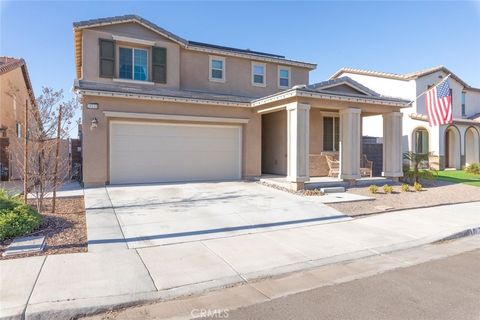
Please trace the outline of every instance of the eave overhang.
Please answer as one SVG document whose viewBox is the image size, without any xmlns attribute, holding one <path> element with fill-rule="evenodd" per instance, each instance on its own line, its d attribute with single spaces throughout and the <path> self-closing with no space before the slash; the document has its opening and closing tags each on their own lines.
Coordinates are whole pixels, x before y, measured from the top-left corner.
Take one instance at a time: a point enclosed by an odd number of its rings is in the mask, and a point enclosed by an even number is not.
<svg viewBox="0 0 480 320">
<path fill-rule="evenodd" d="M 365 103 L 389 106 L 403 108 L 409 107 L 409 101 L 382 97 L 378 97 L 366 96 L 364 97 L 356 95 L 343 93 L 341 94 L 336 94 L 328 92 L 299 89 L 291 89 L 286 91 L 263 98 L 252 101 L 251 106 L 254 107 L 258 107 L 272 103 L 297 97 L 302 98 L 312 98 L 348 102 L 361 103 Z"/>
<path fill-rule="evenodd" d="M 222 100 L 205 99 L 197 98 L 189 98 L 165 95 L 157 95 L 126 93 L 119 92 L 94 90 L 82 89 L 76 89 L 75 91 L 78 95 L 83 96 L 111 97 L 116 98 L 137 99 L 141 100 L 156 101 L 172 102 L 179 103 L 188 103 L 206 105 L 213 105 L 235 107 L 250 108 L 250 102 L 238 102 Z"/>
<path fill-rule="evenodd" d="M 478 121 L 473 120 L 469 119 L 462 119 L 454 118 L 453 120 L 453 124 L 462 124 L 467 125 L 480 126 L 480 122 Z M 428 122 L 428 116 L 426 115 L 414 113 L 410 114 L 409 115 L 409 116 L 411 119 L 421 121 Z"/>
</svg>

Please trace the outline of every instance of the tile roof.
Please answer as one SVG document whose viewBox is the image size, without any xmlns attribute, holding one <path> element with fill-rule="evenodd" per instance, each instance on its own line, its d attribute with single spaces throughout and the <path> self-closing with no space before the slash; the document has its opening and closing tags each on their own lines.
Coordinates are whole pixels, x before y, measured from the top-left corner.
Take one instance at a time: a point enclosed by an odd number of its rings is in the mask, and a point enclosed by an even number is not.
<svg viewBox="0 0 480 320">
<path fill-rule="evenodd" d="M 170 32 L 147 20 L 137 15 L 133 15 L 129 14 L 131 15 L 126 15 L 110 17 L 100 18 L 76 22 L 73 23 L 74 28 L 79 28 L 92 27 L 118 23 L 133 22 L 137 21 L 146 26 L 170 38 L 175 41 L 186 45 L 188 41 Z"/>
<path fill-rule="evenodd" d="M 123 85 L 92 82 L 83 80 L 75 81 L 74 88 L 80 90 L 88 90 L 127 94 L 138 95 L 153 96 L 190 99 L 230 102 L 241 103 L 248 103 L 256 97 L 251 97 L 232 95 L 212 93 L 188 90 L 179 90 L 160 88 L 152 86 L 151 88 L 145 87 L 132 86 L 127 84 Z"/>
<path fill-rule="evenodd" d="M 3 74 L 13 70 L 24 65 L 25 65 L 25 61 L 23 59 L 19 59 L 11 57 L 7 57 L 4 56 L 0 57 L 0 74 Z"/>
<path fill-rule="evenodd" d="M 312 69 L 316 69 L 316 64 L 288 59 L 281 55 L 257 51 L 253 51 L 248 49 L 242 49 L 193 41 L 189 41 L 178 36 L 139 16 L 135 15 L 125 15 L 119 16 L 95 19 L 77 22 L 73 22 L 74 31 L 75 53 L 77 78 L 81 78 L 82 55 L 82 30 L 86 28 L 90 28 L 113 24 L 133 22 L 138 23 L 151 30 L 164 36 L 177 43 L 186 49 L 200 51 L 243 57 L 250 57 L 265 61 L 269 61 Z"/>
<path fill-rule="evenodd" d="M 473 115 L 468 117 L 468 119 L 473 120 L 479 122 L 480 122 L 480 113 L 477 113 Z"/>
<path fill-rule="evenodd" d="M 480 91 L 480 88 L 476 88 L 469 85 L 465 82 L 459 77 L 444 66 L 442 65 L 433 67 L 413 72 L 404 74 L 400 74 L 358 69 L 345 67 L 340 69 L 333 74 L 329 79 L 334 79 L 338 77 L 344 73 L 350 73 L 370 76 L 374 76 L 405 81 L 414 80 L 418 78 L 438 71 L 442 71 L 447 74 L 451 74 L 451 77 L 457 81 L 461 84 L 467 89 L 476 91 Z"/>
<path fill-rule="evenodd" d="M 36 106 L 36 100 L 33 92 L 33 88 L 31 82 L 27 67 L 25 60 L 21 58 L 5 57 L 7 56 L 0 56 L 0 76 L 18 68 L 21 68 L 29 94 L 32 104 Z"/>
<path fill-rule="evenodd" d="M 169 38 L 185 45 L 199 46 L 209 48 L 228 51 L 276 58 L 285 59 L 285 56 L 275 54 L 256 51 L 252 51 L 248 49 L 242 49 L 206 43 L 186 40 L 147 20 L 137 15 L 125 15 L 121 16 L 118 16 L 94 19 L 76 22 L 73 23 L 74 28 L 82 28 L 100 26 L 110 24 L 129 22 L 139 22 L 144 25 L 149 27 L 154 30 L 169 37 Z"/>
<path fill-rule="evenodd" d="M 253 51 L 249 49 L 242 49 L 236 48 L 217 45 L 199 42 L 193 41 L 188 41 L 189 46 L 190 45 L 216 49 L 229 51 L 243 53 L 255 55 L 265 56 L 282 59 L 285 59 L 285 56 L 274 54 L 256 51 Z"/>
<path fill-rule="evenodd" d="M 332 86 L 338 84 L 346 83 L 356 89 L 364 92 L 372 96 L 377 96 L 377 97 L 381 96 L 381 95 L 356 81 L 348 77 L 339 77 L 341 78 L 332 79 L 317 83 L 313 84 L 307 86 L 308 89 L 327 89 Z"/>
</svg>

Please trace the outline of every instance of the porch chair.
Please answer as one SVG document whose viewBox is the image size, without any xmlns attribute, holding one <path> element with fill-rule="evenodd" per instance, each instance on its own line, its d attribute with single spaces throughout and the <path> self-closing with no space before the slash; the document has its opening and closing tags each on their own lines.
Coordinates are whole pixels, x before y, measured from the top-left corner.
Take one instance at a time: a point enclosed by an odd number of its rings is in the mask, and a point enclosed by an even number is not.
<svg viewBox="0 0 480 320">
<path fill-rule="evenodd" d="M 373 173 L 373 161 L 368 160 L 367 156 L 364 153 L 361 158 L 360 165 L 360 171 L 361 177 L 372 177 Z"/>
<path fill-rule="evenodd" d="M 326 154 L 326 158 L 329 170 L 328 176 L 331 177 L 338 177 L 338 176 L 340 172 L 340 163 L 337 159 L 336 161 L 333 156 L 327 155 Z"/>
</svg>

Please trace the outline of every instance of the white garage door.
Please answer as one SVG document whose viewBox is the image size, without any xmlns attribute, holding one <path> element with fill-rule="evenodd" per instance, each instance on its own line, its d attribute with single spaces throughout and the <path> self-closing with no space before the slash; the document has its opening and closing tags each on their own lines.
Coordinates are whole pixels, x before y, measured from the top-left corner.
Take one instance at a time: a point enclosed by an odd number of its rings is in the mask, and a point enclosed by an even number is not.
<svg viewBox="0 0 480 320">
<path fill-rule="evenodd" d="M 201 125 L 163 123 L 147 123 L 114 121 L 110 125 L 110 183 L 114 184 L 125 183 L 138 183 L 214 180 L 241 179 L 241 126 Z"/>
</svg>

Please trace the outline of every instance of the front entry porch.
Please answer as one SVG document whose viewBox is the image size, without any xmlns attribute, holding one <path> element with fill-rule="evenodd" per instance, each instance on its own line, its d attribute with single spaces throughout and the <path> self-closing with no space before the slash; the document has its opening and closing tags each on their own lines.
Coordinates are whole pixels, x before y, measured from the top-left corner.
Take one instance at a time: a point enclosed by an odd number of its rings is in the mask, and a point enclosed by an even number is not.
<svg viewBox="0 0 480 320">
<path fill-rule="evenodd" d="M 262 115 L 262 169 L 263 179 L 295 190 L 328 186 L 346 186 L 358 183 L 381 183 L 378 179 L 370 179 L 370 175 L 364 164 L 366 159 L 362 151 L 362 117 L 378 115 L 383 115 L 383 177 L 395 180 L 402 176 L 402 114 L 399 109 L 406 105 L 405 101 L 377 96 L 367 96 L 352 98 L 358 94 L 344 93 L 327 94 L 310 86 L 293 90 L 276 98 L 271 97 L 257 107 L 257 112 Z"/>
</svg>

